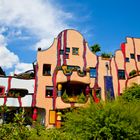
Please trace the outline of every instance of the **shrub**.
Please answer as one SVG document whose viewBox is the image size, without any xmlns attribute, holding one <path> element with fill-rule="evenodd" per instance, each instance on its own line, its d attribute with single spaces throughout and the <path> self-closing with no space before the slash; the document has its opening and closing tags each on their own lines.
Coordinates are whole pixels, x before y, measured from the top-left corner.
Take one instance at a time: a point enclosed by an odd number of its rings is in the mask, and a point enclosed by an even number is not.
<svg viewBox="0 0 140 140">
<path fill-rule="evenodd" d="M 111 58 L 112 54 L 113 53 L 102 53 L 101 56 L 103 58 Z"/>
<path fill-rule="evenodd" d="M 125 89 L 122 95 L 122 98 L 127 101 L 138 100 L 140 100 L 140 85 L 134 83 L 132 86 Z"/>
<path fill-rule="evenodd" d="M 68 102 L 69 101 L 68 98 L 69 98 L 66 92 L 66 90 L 65 90 L 62 96 L 62 98 L 64 102 Z"/>
<path fill-rule="evenodd" d="M 136 70 L 132 70 L 129 74 L 129 76 L 133 76 L 137 73 Z"/>
<path fill-rule="evenodd" d="M 83 92 L 76 98 L 78 98 L 77 102 L 80 103 L 85 103 L 86 99 L 86 98 Z"/>
<path fill-rule="evenodd" d="M 139 119 L 140 111 L 139 113 L 140 106 L 140 102 L 136 103 L 130 102 L 125 103 L 123 102 L 114 101 L 105 105 L 103 104 L 105 103 L 96 104 L 92 104 L 90 107 L 86 108 L 78 109 L 78 110 L 71 113 L 66 114 L 65 119 L 64 127 L 62 128 L 65 133 L 69 136 L 69 139 L 77 140 L 77 139 L 81 140 L 98 139 L 103 139 L 101 140 L 108 139 L 120 139 L 118 140 L 125 139 L 140 139 L 140 117 Z"/>
</svg>

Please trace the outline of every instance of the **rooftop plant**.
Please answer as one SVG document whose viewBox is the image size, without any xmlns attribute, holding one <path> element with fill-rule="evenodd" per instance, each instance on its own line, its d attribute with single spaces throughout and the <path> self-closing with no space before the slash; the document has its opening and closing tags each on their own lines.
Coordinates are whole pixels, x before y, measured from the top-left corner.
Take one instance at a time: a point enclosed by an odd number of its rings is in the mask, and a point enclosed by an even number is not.
<svg viewBox="0 0 140 140">
<path fill-rule="evenodd" d="M 94 45 L 90 47 L 92 52 L 95 54 L 96 53 L 102 50 L 101 49 L 101 48 L 99 44 L 94 44 Z"/>
<path fill-rule="evenodd" d="M 129 74 L 130 77 L 135 75 L 137 73 L 136 70 L 132 70 Z"/>
<path fill-rule="evenodd" d="M 111 58 L 112 57 L 112 53 L 105 53 L 105 52 L 101 54 L 101 57 L 104 58 Z"/>
</svg>

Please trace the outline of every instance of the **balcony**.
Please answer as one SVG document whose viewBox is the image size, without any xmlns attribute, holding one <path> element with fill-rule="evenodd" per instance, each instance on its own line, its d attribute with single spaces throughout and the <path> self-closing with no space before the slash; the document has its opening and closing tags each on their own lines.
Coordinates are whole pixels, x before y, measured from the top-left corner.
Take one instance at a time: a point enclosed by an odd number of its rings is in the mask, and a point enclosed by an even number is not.
<svg viewBox="0 0 140 140">
<path fill-rule="evenodd" d="M 64 66 L 60 67 L 56 69 L 57 71 L 57 83 L 63 83 L 68 81 L 68 77 L 69 77 L 69 81 L 77 82 L 81 82 L 82 80 L 82 83 L 89 84 L 90 82 L 90 76 L 89 71 L 84 71 L 80 70 L 80 67 L 76 66 Z"/>
<path fill-rule="evenodd" d="M 4 102 L 6 98 L 7 100 L 5 105 L 9 107 L 20 107 L 20 103 L 21 102 L 21 106 L 24 107 L 31 107 L 32 105 L 32 95 L 27 95 L 23 97 L 21 97 L 21 101 L 19 101 L 19 100 L 18 96 L 17 98 L 13 97 L 5 97 L 7 96 L 3 97 L 0 97 L 0 106 L 4 105 Z"/>
<path fill-rule="evenodd" d="M 83 83 L 77 82 L 66 82 L 62 84 L 58 84 L 58 90 L 59 94 L 61 91 L 61 95 L 60 93 L 58 98 L 57 96 L 56 103 L 57 110 L 58 109 L 70 108 L 72 106 L 85 106 L 83 105 L 87 104 L 89 97 L 89 91 L 90 93 L 89 85 Z"/>
</svg>

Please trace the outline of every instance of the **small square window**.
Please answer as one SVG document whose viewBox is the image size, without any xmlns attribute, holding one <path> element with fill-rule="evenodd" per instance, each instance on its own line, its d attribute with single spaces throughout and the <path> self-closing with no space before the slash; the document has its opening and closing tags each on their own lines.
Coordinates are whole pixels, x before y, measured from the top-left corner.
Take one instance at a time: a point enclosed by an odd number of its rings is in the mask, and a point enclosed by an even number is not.
<svg viewBox="0 0 140 140">
<path fill-rule="evenodd" d="M 72 54 L 74 55 L 78 55 L 79 53 L 79 48 L 72 48 Z"/>
<path fill-rule="evenodd" d="M 70 48 L 66 48 L 66 52 L 70 53 L 68 52 L 70 52 Z"/>
<path fill-rule="evenodd" d="M 64 54 L 64 50 L 60 50 L 60 55 L 63 55 Z"/>
<path fill-rule="evenodd" d="M 133 59 L 135 59 L 135 55 L 134 54 L 130 54 L 130 58 Z"/>
<path fill-rule="evenodd" d="M 96 78 L 96 68 L 90 68 L 90 78 Z"/>
<path fill-rule="evenodd" d="M 125 62 L 130 62 L 129 58 L 127 56 L 125 59 Z"/>
<path fill-rule="evenodd" d="M 118 78 L 121 79 L 125 79 L 125 71 L 123 70 L 118 70 Z"/>
<path fill-rule="evenodd" d="M 140 61 L 140 55 L 137 55 L 137 59 L 139 63 Z"/>
<path fill-rule="evenodd" d="M 52 97 L 53 95 L 53 87 L 49 86 L 46 86 L 46 94 L 45 92 L 46 97 Z"/>
<path fill-rule="evenodd" d="M 68 59 L 69 59 L 69 54 L 65 54 L 65 58 Z"/>
<path fill-rule="evenodd" d="M 51 65 L 49 64 L 44 64 L 43 67 L 43 76 L 50 76 L 51 74 Z"/>
</svg>

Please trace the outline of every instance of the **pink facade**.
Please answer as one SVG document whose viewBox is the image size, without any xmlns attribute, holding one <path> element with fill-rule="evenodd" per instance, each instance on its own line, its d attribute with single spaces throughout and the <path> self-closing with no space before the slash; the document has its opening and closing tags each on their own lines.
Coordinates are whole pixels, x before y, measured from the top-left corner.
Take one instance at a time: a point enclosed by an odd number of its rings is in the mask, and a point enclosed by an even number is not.
<svg viewBox="0 0 140 140">
<path fill-rule="evenodd" d="M 51 110 L 57 110 L 61 111 L 63 109 L 71 107 L 76 107 L 87 104 L 89 98 L 89 94 L 92 95 L 95 102 L 99 102 L 100 99 L 105 100 L 109 94 L 110 98 L 115 98 L 121 94 L 126 87 L 134 82 L 139 83 L 139 79 L 138 75 L 140 66 L 140 51 L 138 48 L 140 45 L 140 39 L 127 38 L 127 42 L 121 45 L 121 49 L 116 51 L 114 57 L 108 58 L 102 58 L 101 56 L 97 56 L 90 51 L 88 44 L 80 33 L 74 30 L 63 30 L 54 41 L 52 45 L 48 50 L 38 51 L 37 62 L 39 67 L 38 72 L 38 79 L 37 102 L 37 106 L 45 108 L 46 114 Z M 66 102 L 63 99 L 64 88 L 67 92 L 67 85 L 70 89 L 75 86 L 79 87 L 77 86 L 86 87 L 82 89 L 87 99 L 85 103 L 80 103 L 79 104 L 77 100 Z M 49 73 L 49 75 L 43 75 L 43 70 L 44 64 L 47 64 Z M 130 76 L 131 71 L 136 71 L 135 77 Z M 47 97 L 47 92 L 52 89 L 52 95 Z M 74 97 L 81 93 L 75 88 L 72 89 L 78 93 L 74 95 Z M 49 120 L 47 115 L 45 119 L 48 126 L 49 126 Z M 86 94 L 86 88 L 89 88 L 89 90 Z"/>
<path fill-rule="evenodd" d="M 33 115 L 33 119 L 36 120 L 36 114 L 40 114 L 42 117 L 43 123 L 45 123 L 45 126 L 50 127 L 54 126 L 59 127 L 61 126 L 61 114 L 63 110 L 68 108 L 86 106 L 90 101 L 90 95 L 97 104 L 100 100 L 113 99 L 122 94 L 123 90 L 128 86 L 135 82 L 139 84 L 140 82 L 139 74 L 140 68 L 140 48 L 139 50 L 140 43 L 140 39 L 132 38 L 126 38 L 126 42 L 121 44 L 120 50 L 117 50 L 113 56 L 109 58 L 105 58 L 96 55 L 91 52 L 89 48 L 88 44 L 81 34 L 74 30 L 64 30 L 55 38 L 53 43 L 49 49 L 45 50 L 41 50 L 39 47 L 37 54 L 37 62 L 35 72 L 35 76 L 33 80 L 33 84 L 34 90 L 32 95 L 30 107 L 34 107 Z M 3 100 L 1 105 L 6 104 L 6 99 L 1 97 L 0 100 Z M 6 90 L 10 86 L 0 84 L 1 88 L 3 85 Z M 19 106 L 21 106 L 23 100 L 21 97 Z M 43 113 L 40 109 L 44 110 Z M 28 94 L 24 97 L 29 96 Z"/>
</svg>

